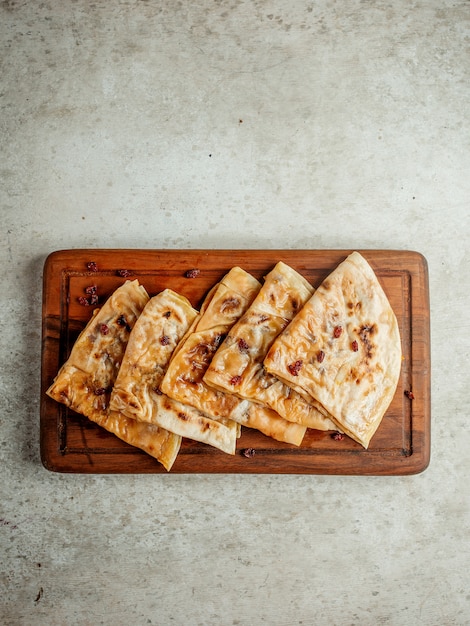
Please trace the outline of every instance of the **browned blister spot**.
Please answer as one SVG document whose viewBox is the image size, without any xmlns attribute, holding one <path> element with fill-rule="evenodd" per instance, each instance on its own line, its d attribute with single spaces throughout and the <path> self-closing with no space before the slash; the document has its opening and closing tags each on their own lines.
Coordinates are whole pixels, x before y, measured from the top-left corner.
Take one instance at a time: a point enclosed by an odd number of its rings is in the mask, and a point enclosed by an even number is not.
<svg viewBox="0 0 470 626">
<path fill-rule="evenodd" d="M 376 333 L 378 329 L 377 324 L 362 325 L 358 334 L 364 348 L 364 355 L 366 360 L 369 361 L 373 357 L 374 353 L 374 347 L 373 343 L 371 339 Z"/>
<path fill-rule="evenodd" d="M 260 324 L 270 319 L 269 315 L 263 314 L 258 314 L 255 321 L 257 323 L 255 324 Z"/>
<path fill-rule="evenodd" d="M 229 297 L 231 298 L 226 298 L 222 303 L 220 308 L 221 312 L 226 313 L 234 312 L 239 308 L 240 304 L 240 300 L 235 297 Z"/>
</svg>

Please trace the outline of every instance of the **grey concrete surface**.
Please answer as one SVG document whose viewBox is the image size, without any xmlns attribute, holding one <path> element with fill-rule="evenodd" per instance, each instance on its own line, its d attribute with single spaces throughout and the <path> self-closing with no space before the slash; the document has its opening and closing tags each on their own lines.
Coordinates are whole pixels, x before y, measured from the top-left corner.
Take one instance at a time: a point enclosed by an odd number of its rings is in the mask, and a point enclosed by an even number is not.
<svg viewBox="0 0 470 626">
<path fill-rule="evenodd" d="M 11 625 L 232 625 L 242 624 L 343 626 L 470 625 L 469 363 L 469 233 L 470 163 L 469 152 L 470 4 L 464 0 L 333 1 L 227 0 L 117 0 L 113 2 L 7 0 L 0 3 L 0 227 L 1 299 L 0 322 L 0 454 L 2 469 L 0 512 L 0 623 Z M 52 474 L 42 468 L 39 457 L 39 428 L 42 268 L 49 251 L 70 247 L 207 248 L 382 248 L 419 250 L 429 259 L 432 333 L 432 456 L 429 468 L 417 476 L 377 478 L 320 476 L 89 476 Z"/>
</svg>

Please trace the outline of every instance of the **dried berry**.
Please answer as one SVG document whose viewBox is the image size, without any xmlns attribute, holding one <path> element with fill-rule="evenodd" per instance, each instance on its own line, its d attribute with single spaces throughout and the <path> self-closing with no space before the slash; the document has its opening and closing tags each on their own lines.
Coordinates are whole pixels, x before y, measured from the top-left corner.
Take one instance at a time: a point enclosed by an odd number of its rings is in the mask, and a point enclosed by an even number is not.
<svg viewBox="0 0 470 626">
<path fill-rule="evenodd" d="M 335 432 L 331 437 L 336 441 L 340 441 L 344 439 L 344 435 L 343 434 L 339 432 Z"/>
<path fill-rule="evenodd" d="M 230 384 L 233 385 L 237 385 L 241 382 L 242 378 L 240 375 L 234 375 L 230 380 Z"/>
<path fill-rule="evenodd" d="M 89 271 L 93 272 L 97 272 L 98 271 L 98 267 L 96 263 L 97 262 L 91 261 L 87 263 L 87 267 Z"/>
<path fill-rule="evenodd" d="M 322 363 L 325 357 L 325 353 L 321 350 L 317 352 L 316 358 L 318 363 Z"/>
<path fill-rule="evenodd" d="M 298 376 L 298 374 L 301 368 L 302 368 L 303 362 L 302 360 L 298 360 L 288 365 L 287 368 L 292 376 Z"/>
<path fill-rule="evenodd" d="M 249 349 L 249 346 L 247 342 L 242 338 L 241 337 L 238 341 L 238 347 L 240 350 L 241 351 L 245 351 Z"/>
<path fill-rule="evenodd" d="M 97 294 L 97 285 L 91 285 L 85 288 L 85 293 L 89 295 L 93 295 Z"/>
<path fill-rule="evenodd" d="M 170 343 L 170 339 L 168 336 L 164 335 L 163 334 L 160 338 L 160 344 L 163 346 L 169 345 Z"/>
<path fill-rule="evenodd" d="M 91 306 L 96 305 L 97 305 L 99 300 L 97 294 L 93 294 L 92 296 L 91 294 L 89 301 Z"/>
<path fill-rule="evenodd" d="M 86 297 L 82 296 L 81 296 L 77 298 L 77 299 L 80 305 L 85 306 L 90 306 L 90 302 Z"/>
<path fill-rule="evenodd" d="M 256 452 L 254 448 L 247 448 L 242 451 L 243 456 L 248 457 L 246 458 L 251 458 L 255 456 Z"/>
<path fill-rule="evenodd" d="M 120 269 L 118 270 L 117 271 L 117 275 L 123 277 L 128 277 L 132 275 L 132 273 L 130 270 L 126 269 Z"/>
<path fill-rule="evenodd" d="M 107 335 L 109 332 L 109 328 L 106 324 L 102 323 L 100 327 L 100 333 L 103 335 Z"/>
<path fill-rule="evenodd" d="M 416 398 L 411 390 L 405 390 L 404 393 L 407 398 L 411 400 L 413 400 Z"/>
<path fill-rule="evenodd" d="M 195 278 L 200 274 L 200 270 L 195 268 L 194 268 L 186 271 L 184 275 L 187 278 Z"/>
<path fill-rule="evenodd" d="M 359 343 L 355 340 L 354 340 L 351 345 L 352 350 L 355 352 L 357 352 L 359 347 L 358 344 Z"/>
<path fill-rule="evenodd" d="M 171 315 L 171 311 L 166 311 L 163 315 L 163 317 L 169 318 Z"/>
<path fill-rule="evenodd" d="M 333 335 L 335 338 L 339 338 L 341 335 L 343 331 L 343 330 L 342 326 L 337 326 L 334 328 Z"/>
<path fill-rule="evenodd" d="M 106 393 L 106 389 L 102 387 L 100 388 L 95 388 L 94 393 L 95 395 L 100 396 L 105 394 Z"/>
</svg>

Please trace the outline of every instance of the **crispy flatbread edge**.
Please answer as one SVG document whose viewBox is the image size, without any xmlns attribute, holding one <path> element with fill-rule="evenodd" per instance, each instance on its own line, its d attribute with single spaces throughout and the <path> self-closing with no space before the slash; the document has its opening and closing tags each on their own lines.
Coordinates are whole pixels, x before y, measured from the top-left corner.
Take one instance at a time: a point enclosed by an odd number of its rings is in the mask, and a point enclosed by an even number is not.
<svg viewBox="0 0 470 626">
<path fill-rule="evenodd" d="M 268 277 L 276 272 L 284 273 L 287 277 L 293 277 L 297 281 L 301 283 L 304 288 L 312 294 L 314 293 L 315 287 L 298 271 L 293 268 L 289 265 L 282 261 L 278 261 L 270 271 L 263 277 L 265 282 L 270 279 Z M 256 304 L 259 306 L 259 303 Z"/>
<path fill-rule="evenodd" d="M 298 394 L 306 403 L 311 405 L 315 409 L 327 420 L 326 425 L 329 419 L 329 425 L 339 432 L 344 432 L 336 420 L 319 401 L 311 396 L 303 389 L 299 386 L 295 385 L 290 379 L 282 377 L 277 371 L 274 375 L 277 379 Z M 266 368 L 268 372 L 270 370 Z"/>
<path fill-rule="evenodd" d="M 88 415 L 84 412 L 80 411 L 80 407 L 75 404 L 70 394 L 70 387 L 67 388 L 67 396 L 61 393 L 62 383 L 69 369 L 74 369 L 69 375 L 75 378 L 82 376 L 86 379 L 86 375 L 74 366 L 68 366 L 64 362 L 60 378 L 56 377 L 46 393 L 50 398 L 62 404 L 100 426 L 125 442 L 146 452 L 158 461 L 169 471 L 175 460 L 181 445 L 181 437 L 173 433 L 165 433 L 164 429 L 155 425 L 140 423 L 118 412 L 109 410 L 95 415 Z"/>
<path fill-rule="evenodd" d="M 152 404 L 152 412 L 151 419 L 144 418 L 138 408 L 132 408 L 140 404 L 138 399 L 127 392 L 125 399 L 120 393 L 114 394 L 110 405 L 113 410 L 118 411 L 127 418 L 146 424 L 153 424 L 185 438 L 212 446 L 230 455 L 234 455 L 236 451 L 236 442 L 239 435 L 238 425 L 233 420 L 219 421 L 212 418 L 193 407 L 174 400 L 165 394 L 157 395 Z"/>
<path fill-rule="evenodd" d="M 243 426 L 256 430 L 269 437 L 278 441 L 298 446 L 300 446 L 307 430 L 305 426 L 286 420 L 271 409 L 265 407 L 247 400 L 243 400 L 231 414 L 231 418 Z"/>
<path fill-rule="evenodd" d="M 313 410 L 310 418 L 303 420 L 296 418 L 296 416 L 280 416 L 285 420 L 299 425 L 304 427 L 322 431 L 339 430 L 339 426 L 331 418 L 324 407 L 318 408 L 319 403 L 310 397 L 306 398 L 303 394 L 298 394 Z M 235 391 L 229 391 L 225 386 L 217 384 L 213 377 L 208 380 L 203 380 L 211 387 L 219 391 L 226 393 L 231 393 L 242 400 L 247 400 L 268 410 L 274 410 L 276 413 L 275 408 L 255 398 L 248 398 L 242 394 Z M 274 384 L 283 384 L 296 393 L 294 388 L 281 378 L 277 377 L 277 382 Z"/>
<path fill-rule="evenodd" d="M 174 464 L 180 449 L 182 441 L 182 437 L 158 426 L 154 424 L 150 424 L 132 419 L 114 411 L 109 411 L 105 417 L 101 420 L 91 420 L 93 421 L 125 442 L 142 450 L 157 460 L 169 472 Z"/>
</svg>

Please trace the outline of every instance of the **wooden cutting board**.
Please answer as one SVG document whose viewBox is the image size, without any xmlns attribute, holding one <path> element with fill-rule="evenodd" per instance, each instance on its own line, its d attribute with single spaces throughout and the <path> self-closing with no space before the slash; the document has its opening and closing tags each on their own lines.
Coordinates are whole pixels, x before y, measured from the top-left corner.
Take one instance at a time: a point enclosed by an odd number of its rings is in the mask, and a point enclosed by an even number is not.
<svg viewBox="0 0 470 626">
<path fill-rule="evenodd" d="M 90 421 L 50 399 L 45 393 L 61 365 L 66 359 L 77 336 L 90 317 L 93 307 L 78 303 L 88 286 L 95 285 L 102 302 L 127 278 L 118 270 L 126 270 L 141 282 L 151 296 L 168 287 L 186 296 L 195 308 L 199 307 L 208 290 L 236 264 L 260 279 L 279 261 L 284 261 L 299 272 L 316 287 L 352 250 L 180 250 L 78 249 L 53 252 L 45 262 L 43 280 L 43 318 L 40 433 L 42 462 L 50 471 L 80 473 L 167 473 L 157 461 L 143 452 L 128 445 Z M 374 269 L 397 316 L 401 335 L 403 356 L 401 375 L 395 396 L 367 451 L 347 437 L 337 442 L 331 432 L 308 431 L 300 447 L 279 443 L 251 429 L 243 429 L 234 457 L 200 443 L 184 440 L 171 473 L 266 473 L 291 474 L 401 475 L 419 473 L 427 467 L 430 459 L 430 330 L 427 262 L 421 254 L 411 251 L 376 250 L 359 250 Z M 186 278 L 187 269 L 199 269 L 196 278 Z M 91 261 L 96 263 L 97 271 L 90 271 L 86 265 Z M 254 456 L 245 456 L 244 451 L 250 447 L 255 451 Z M 414 400 L 406 395 L 411 390 Z"/>
</svg>

